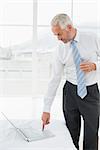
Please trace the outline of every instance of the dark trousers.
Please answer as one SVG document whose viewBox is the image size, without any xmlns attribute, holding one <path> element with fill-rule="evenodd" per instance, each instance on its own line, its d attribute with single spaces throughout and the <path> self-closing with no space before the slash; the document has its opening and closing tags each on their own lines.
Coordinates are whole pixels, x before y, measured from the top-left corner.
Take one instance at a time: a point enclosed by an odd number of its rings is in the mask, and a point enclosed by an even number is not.
<svg viewBox="0 0 100 150">
<path fill-rule="evenodd" d="M 81 124 L 81 116 L 83 117 L 84 123 L 84 137 L 83 146 L 83 150 L 98 150 L 98 138 L 99 120 L 99 103 L 100 99 L 99 96 L 99 92 L 98 85 L 96 84 L 89 86 L 87 86 L 87 92 L 88 92 L 87 96 L 82 99 L 77 95 L 77 86 L 67 81 L 64 86 L 63 91 L 63 110 L 64 116 L 66 123 L 66 125 L 69 131 L 72 138 L 74 144 L 77 149 L 79 150 L 79 140 Z"/>
</svg>

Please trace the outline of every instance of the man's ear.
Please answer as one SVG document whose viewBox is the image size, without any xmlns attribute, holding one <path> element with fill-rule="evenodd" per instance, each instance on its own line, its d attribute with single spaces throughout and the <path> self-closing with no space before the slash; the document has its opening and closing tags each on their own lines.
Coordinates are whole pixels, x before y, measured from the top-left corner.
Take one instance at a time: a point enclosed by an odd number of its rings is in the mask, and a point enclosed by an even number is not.
<svg viewBox="0 0 100 150">
<path fill-rule="evenodd" d="M 67 25 L 67 29 L 66 27 L 67 31 L 71 31 L 72 30 L 72 26 L 71 25 Z"/>
</svg>

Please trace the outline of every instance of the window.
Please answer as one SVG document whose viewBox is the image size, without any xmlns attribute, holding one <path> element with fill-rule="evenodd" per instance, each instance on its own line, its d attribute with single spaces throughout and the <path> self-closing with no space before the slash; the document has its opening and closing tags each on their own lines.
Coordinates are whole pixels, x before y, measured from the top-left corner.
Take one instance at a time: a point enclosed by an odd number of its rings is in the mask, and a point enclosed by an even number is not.
<svg viewBox="0 0 100 150">
<path fill-rule="evenodd" d="M 75 20 L 73 20 L 76 25 L 85 26 L 89 26 L 93 27 L 92 26 L 96 27 L 98 24 L 98 18 L 99 14 L 97 6 L 98 5 L 97 1 L 98 3 L 98 0 L 74 0 L 73 11 L 73 19 Z"/>
<path fill-rule="evenodd" d="M 73 21 L 76 26 L 77 26 L 83 31 L 93 32 L 99 35 L 100 35 L 100 10 L 99 8 L 100 4 L 99 0 L 74 0 L 73 3 L 74 1 L 73 6 Z"/>
<path fill-rule="evenodd" d="M 38 40 L 41 47 L 41 50 L 47 50 L 55 46 L 56 44 L 56 38 L 55 40 L 51 31 L 50 24 L 50 23 L 52 19 L 56 14 L 61 13 L 65 13 L 69 14 L 70 18 L 71 16 L 71 2 L 73 1 L 69 0 L 66 0 L 68 1 L 64 0 L 59 1 L 57 0 L 38 0 L 38 17 L 37 15 L 38 21 L 37 20 L 38 24 L 38 27 L 37 25 L 38 31 Z M 48 40 L 48 44 L 47 42 Z"/>
<path fill-rule="evenodd" d="M 15 118 L 29 118 L 28 114 L 31 115 L 31 119 L 33 116 L 33 110 L 35 115 L 39 114 L 40 111 L 42 111 L 42 104 L 40 102 L 46 91 L 51 74 L 51 51 L 55 49 L 57 42 L 56 38 L 51 31 L 50 23 L 52 19 L 56 14 L 61 13 L 66 13 L 73 19 L 73 23 L 81 29 L 87 31 L 92 31 L 100 33 L 100 0 L 1 0 L 0 3 L 0 47 L 6 47 L 18 44 L 25 43 L 25 45 L 21 47 L 27 46 L 29 51 L 29 46 L 31 47 L 33 41 L 38 41 L 38 49 L 40 53 L 37 53 L 38 59 L 33 59 L 33 64 L 31 59 L 31 61 L 21 61 L 16 62 L 12 61 L 8 63 L 8 59 L 4 64 L 1 60 L 0 84 L 0 91 L 2 97 L 7 94 L 15 97 L 11 99 L 8 95 L 6 103 L 4 100 L 0 102 L 0 107 L 8 113 L 11 112 Z M 5 66 L 9 68 L 9 63 L 11 68 L 9 72 L 3 71 Z M 62 82 L 57 93 L 61 94 L 61 88 L 63 85 Z M 30 95 L 37 98 L 29 99 Z M 61 106 L 60 105 L 59 101 L 57 97 L 57 105 Z M 24 98 L 20 98 L 17 96 L 21 96 L 24 95 Z M 21 59 L 26 57 L 22 55 Z M 27 41 L 33 40 L 31 43 Z M 32 66 L 33 68 L 33 75 L 32 72 Z M 11 105 L 12 109 L 10 110 Z M 18 72 L 15 71 L 18 70 Z M 30 53 L 29 56 L 30 58 Z M 34 104 L 33 102 L 34 99 Z M 16 110 L 15 108 L 16 105 Z"/>
<path fill-rule="evenodd" d="M 32 38 L 32 34 L 33 26 L 32 28 L 33 20 L 33 0 L 2 0 L 4 1 L 0 1 L 0 46 L 4 46 L 4 47 L 16 44 L 21 43 Z"/>
<path fill-rule="evenodd" d="M 71 0 L 66 0 L 68 1 L 64 0 L 59 1 L 57 0 L 38 0 L 38 25 L 50 25 L 50 22 L 51 20 L 56 14 L 61 13 L 66 13 L 70 15 L 71 17 Z"/>
</svg>

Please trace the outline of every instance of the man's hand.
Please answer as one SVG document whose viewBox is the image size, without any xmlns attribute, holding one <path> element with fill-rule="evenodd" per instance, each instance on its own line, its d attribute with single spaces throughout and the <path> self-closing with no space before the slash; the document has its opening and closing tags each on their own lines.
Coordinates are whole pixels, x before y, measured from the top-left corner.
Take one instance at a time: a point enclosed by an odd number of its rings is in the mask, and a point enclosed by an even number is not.
<svg viewBox="0 0 100 150">
<path fill-rule="evenodd" d="M 96 70 L 96 64 L 91 62 L 82 62 L 80 65 L 80 69 L 86 73 L 91 71 Z"/>
<path fill-rule="evenodd" d="M 50 113 L 47 112 L 43 112 L 42 117 L 43 124 L 44 126 L 50 123 Z"/>
</svg>

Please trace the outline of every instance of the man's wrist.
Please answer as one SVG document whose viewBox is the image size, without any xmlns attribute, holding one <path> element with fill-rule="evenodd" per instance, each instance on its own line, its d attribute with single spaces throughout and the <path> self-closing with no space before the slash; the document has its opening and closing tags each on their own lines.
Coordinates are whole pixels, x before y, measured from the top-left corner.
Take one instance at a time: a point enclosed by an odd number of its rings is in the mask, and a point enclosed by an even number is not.
<svg viewBox="0 0 100 150">
<path fill-rule="evenodd" d="M 43 113 L 48 114 L 50 114 L 50 112 L 44 112 L 43 110 Z"/>
</svg>

